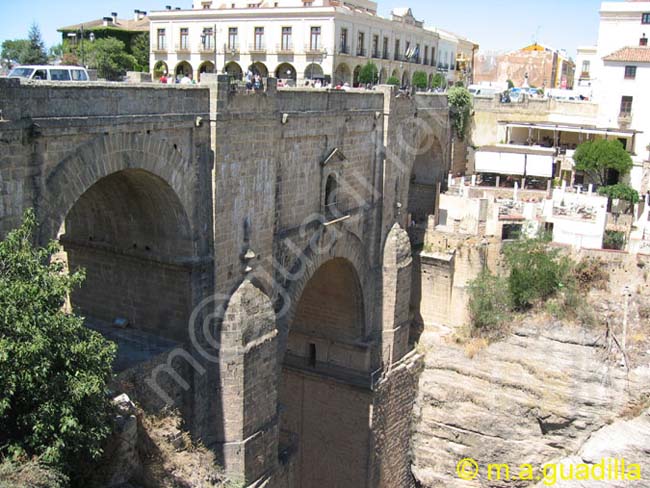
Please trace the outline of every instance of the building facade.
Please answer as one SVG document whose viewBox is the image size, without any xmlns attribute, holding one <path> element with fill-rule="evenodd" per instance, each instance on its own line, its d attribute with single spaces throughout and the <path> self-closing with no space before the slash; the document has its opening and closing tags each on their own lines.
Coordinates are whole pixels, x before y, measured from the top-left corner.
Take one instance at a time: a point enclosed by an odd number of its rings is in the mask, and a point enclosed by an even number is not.
<svg viewBox="0 0 650 488">
<path fill-rule="evenodd" d="M 490 63 L 482 62 L 480 72 L 475 73 L 475 81 L 480 83 L 495 82 L 505 83 L 507 80 L 511 80 L 515 86 L 524 86 L 526 82 L 531 86 L 548 89 L 557 88 L 569 89 L 573 88 L 575 66 L 573 62 L 564 51 L 551 48 L 538 43 L 534 43 L 521 49 L 496 56 L 496 60 Z"/>
<path fill-rule="evenodd" d="M 647 43 L 650 32 L 650 2 L 627 1 L 625 2 L 606 2 L 601 5 L 599 33 L 592 73 L 595 78 L 594 89 L 594 99 L 599 105 L 598 120 L 600 124 L 635 130 L 639 133 L 629 149 L 633 154 L 634 167 L 630 176 L 630 182 L 635 189 L 645 193 L 650 187 L 648 176 L 650 166 L 648 154 L 650 145 L 650 114 L 645 110 L 650 104 L 650 95 L 647 88 L 650 81 L 650 48 Z"/>
<path fill-rule="evenodd" d="M 263 77 L 275 77 L 291 84 L 318 79 L 338 84 L 358 85 L 361 68 L 370 61 L 378 67 L 377 83 L 385 83 L 390 77 L 397 78 L 402 85 L 410 85 L 415 72 L 425 72 L 431 84 L 435 74 L 442 71 L 450 81 L 455 80 L 457 38 L 450 35 L 441 36 L 436 30 L 425 28 L 423 22 L 416 19 L 410 9 L 394 9 L 390 19 L 380 17 L 377 12 L 377 3 L 365 0 L 343 2 L 332 0 L 255 2 L 236 0 L 223 6 L 211 1 L 197 2 L 191 10 L 168 10 L 151 13 L 151 65 L 154 78 L 166 72 L 175 75 L 192 74 L 196 80 L 204 72 L 225 72 L 239 78 L 249 69 Z"/>
</svg>

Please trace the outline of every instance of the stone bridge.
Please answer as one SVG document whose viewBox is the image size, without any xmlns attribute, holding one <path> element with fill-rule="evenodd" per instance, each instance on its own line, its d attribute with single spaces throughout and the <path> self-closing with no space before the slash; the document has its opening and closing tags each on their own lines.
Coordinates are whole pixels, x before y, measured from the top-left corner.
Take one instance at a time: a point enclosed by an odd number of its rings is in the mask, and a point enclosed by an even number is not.
<svg viewBox="0 0 650 488">
<path fill-rule="evenodd" d="M 52 83 L 0 79 L 0 237 L 18 225 L 25 210 L 34 207 L 40 222 L 39 241 L 60 240 L 69 268 L 86 268 L 86 283 L 70 297 L 72 306 L 93 327 L 119 343 L 116 382 L 152 411 L 169 402 L 180 409 L 191 433 L 217 452 L 228 474 L 255 486 L 288 487 L 411 487 L 408 453 L 411 413 L 421 361 L 413 347 L 411 292 L 411 247 L 406 228 L 418 228 L 434 211 L 437 182 L 445 182 L 452 154 L 447 103 L 445 96 L 398 94 L 389 86 L 372 93 L 277 89 L 271 79 L 264 93 L 244 93 L 233 89 L 223 77 L 206 78 L 201 86 Z M 129 321 L 127 329 L 113 327 L 118 320 Z"/>
</svg>

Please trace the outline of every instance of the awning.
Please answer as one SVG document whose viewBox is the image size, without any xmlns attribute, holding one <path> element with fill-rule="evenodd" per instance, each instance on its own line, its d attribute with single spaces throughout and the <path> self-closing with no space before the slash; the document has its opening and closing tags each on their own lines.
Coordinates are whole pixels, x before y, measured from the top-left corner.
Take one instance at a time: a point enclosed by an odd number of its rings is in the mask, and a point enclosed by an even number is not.
<svg viewBox="0 0 650 488">
<path fill-rule="evenodd" d="M 508 175 L 529 176 L 533 176 L 551 178 L 553 174 L 553 167 L 554 157 L 551 155 L 542 155 L 485 151 L 478 150 L 475 154 L 475 171 L 478 173 L 491 173 Z"/>
</svg>

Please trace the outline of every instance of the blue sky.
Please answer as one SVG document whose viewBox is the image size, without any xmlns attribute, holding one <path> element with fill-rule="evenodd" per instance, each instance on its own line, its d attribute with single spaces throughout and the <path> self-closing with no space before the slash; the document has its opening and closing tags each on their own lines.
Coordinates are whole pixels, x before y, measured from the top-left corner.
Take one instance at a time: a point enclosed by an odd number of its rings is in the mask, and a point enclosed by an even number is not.
<svg viewBox="0 0 650 488">
<path fill-rule="evenodd" d="M 595 44 L 597 40 L 599 0 L 522 0 L 514 2 L 477 0 L 438 1 L 426 0 L 380 0 L 380 13 L 385 16 L 395 7 L 411 6 L 416 18 L 424 20 L 427 25 L 440 27 L 470 37 L 481 45 L 481 50 L 512 50 L 531 43 L 534 39 L 559 49 L 565 49 L 573 56 L 578 45 Z M 6 39 L 25 38 L 32 20 L 38 24 L 48 47 L 60 41 L 60 36 L 55 30 L 60 27 L 106 16 L 116 10 L 122 19 L 132 17 L 134 8 L 148 11 L 163 9 L 168 3 L 174 7 L 191 8 L 192 0 L 118 0 L 102 1 L 64 0 L 0 0 L 0 43 Z"/>
</svg>

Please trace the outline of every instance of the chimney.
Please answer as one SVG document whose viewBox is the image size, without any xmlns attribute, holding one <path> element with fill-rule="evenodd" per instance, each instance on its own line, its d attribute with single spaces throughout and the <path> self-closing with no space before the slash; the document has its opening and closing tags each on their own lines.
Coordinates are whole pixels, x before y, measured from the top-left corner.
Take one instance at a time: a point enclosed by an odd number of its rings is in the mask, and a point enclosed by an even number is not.
<svg viewBox="0 0 650 488">
<path fill-rule="evenodd" d="M 111 15 L 113 20 L 113 24 L 117 24 L 117 14 L 118 16 L 117 12 L 112 12 Z"/>
<path fill-rule="evenodd" d="M 168 4 L 165 8 L 167 9 L 165 10 L 172 10 L 172 7 L 169 5 Z"/>
<path fill-rule="evenodd" d="M 181 10 L 181 8 L 179 7 L 175 7 L 175 10 Z"/>
<path fill-rule="evenodd" d="M 113 17 L 103 17 L 103 24 L 104 26 L 108 26 L 113 24 Z"/>
<path fill-rule="evenodd" d="M 135 10 L 134 11 L 134 21 L 137 21 L 141 19 L 141 11 L 137 9 Z"/>
</svg>

